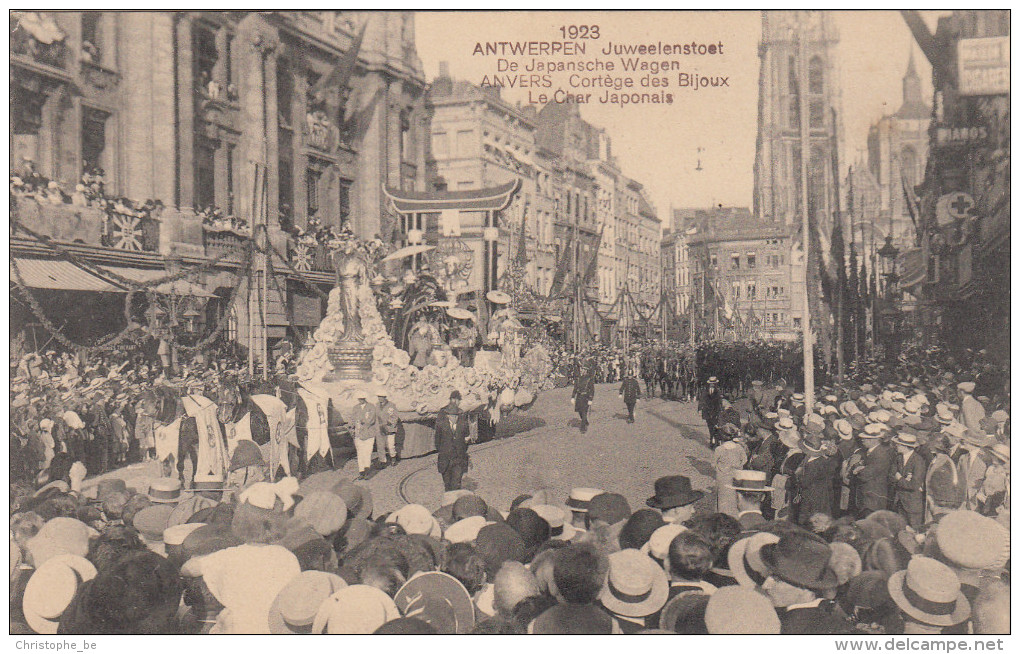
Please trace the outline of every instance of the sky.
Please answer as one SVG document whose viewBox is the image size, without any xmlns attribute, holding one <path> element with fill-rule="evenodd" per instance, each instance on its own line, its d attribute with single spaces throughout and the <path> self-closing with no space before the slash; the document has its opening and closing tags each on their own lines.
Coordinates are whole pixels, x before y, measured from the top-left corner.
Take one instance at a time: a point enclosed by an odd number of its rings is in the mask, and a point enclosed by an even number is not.
<svg viewBox="0 0 1020 654">
<path fill-rule="evenodd" d="M 729 77 L 728 86 L 691 92 L 676 88 L 677 72 L 668 73 L 674 104 L 619 105 L 593 103 L 579 106 L 584 119 L 607 130 L 623 174 L 644 184 L 664 223 L 670 207 L 701 207 L 719 204 L 748 207 L 752 205 L 754 156 L 757 127 L 760 14 L 757 10 L 727 12 L 478 12 L 417 12 L 415 24 L 417 48 L 429 82 L 437 76 L 440 61 L 448 62 L 452 77 L 479 83 L 484 75 L 496 73 L 496 57 L 471 54 L 478 41 L 563 41 L 560 26 L 600 25 L 600 36 L 582 57 L 557 56 L 558 61 L 599 58 L 614 59 L 596 54 L 609 42 L 624 44 L 664 42 L 724 43 L 722 55 L 648 57 L 652 59 L 680 59 L 686 70 L 710 77 Z M 899 108 L 902 99 L 901 82 L 912 49 L 925 100 L 931 100 L 931 68 L 918 49 L 900 13 L 893 11 L 831 12 L 840 40 L 836 47 L 842 87 L 843 159 L 848 166 L 865 146 L 869 125 Z M 504 100 L 528 102 L 528 89 L 502 89 Z M 923 12 L 933 32 L 938 13 Z M 556 85 L 566 86 L 567 73 L 557 73 Z M 505 57 L 524 65 L 530 56 Z"/>
</svg>

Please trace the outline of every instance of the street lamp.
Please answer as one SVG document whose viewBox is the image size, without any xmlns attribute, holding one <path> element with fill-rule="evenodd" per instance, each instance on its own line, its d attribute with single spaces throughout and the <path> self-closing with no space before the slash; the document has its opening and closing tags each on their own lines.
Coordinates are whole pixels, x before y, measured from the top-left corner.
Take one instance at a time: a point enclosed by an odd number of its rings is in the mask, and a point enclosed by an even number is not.
<svg viewBox="0 0 1020 654">
<path fill-rule="evenodd" d="M 877 252 L 880 258 L 881 274 L 885 279 L 881 316 L 882 322 L 880 331 L 885 337 L 886 358 L 888 363 L 892 363 L 899 356 L 900 336 L 898 328 L 898 307 L 896 306 L 898 277 L 896 270 L 896 261 L 899 251 L 892 243 L 892 237 L 888 234 L 882 247 Z"/>
<path fill-rule="evenodd" d="M 900 251 L 892 243 L 892 236 L 887 234 L 884 245 L 877 252 L 881 259 L 881 274 L 886 280 L 885 292 L 886 298 L 893 298 L 895 286 L 898 282 L 898 276 L 896 272 L 896 260 Z"/>
</svg>

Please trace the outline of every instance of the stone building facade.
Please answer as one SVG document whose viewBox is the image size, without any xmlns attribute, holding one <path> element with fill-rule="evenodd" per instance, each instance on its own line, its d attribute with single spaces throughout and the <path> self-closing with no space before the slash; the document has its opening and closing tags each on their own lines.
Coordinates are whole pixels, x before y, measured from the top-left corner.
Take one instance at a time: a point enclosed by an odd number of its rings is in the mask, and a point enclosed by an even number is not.
<svg viewBox="0 0 1020 654">
<path fill-rule="evenodd" d="M 415 48 L 413 12 L 303 11 L 255 12 L 13 12 L 11 18 L 11 171 L 54 182 L 75 198 L 59 205 L 23 197 L 16 201 L 15 213 L 58 240 L 74 243 L 84 257 L 134 271 L 134 278 L 157 277 L 178 266 L 201 265 L 229 250 L 240 249 L 250 234 L 256 196 L 266 220 L 269 242 L 310 282 L 328 290 L 333 281 L 332 265 L 320 247 L 310 252 L 283 232 L 282 226 L 308 227 L 312 219 L 324 225 L 348 224 L 360 237 L 389 236 L 396 224 L 383 195 L 383 185 L 422 190 L 426 188 L 425 146 L 430 127 L 423 100 L 425 80 Z M 322 318 L 322 303 L 278 261 L 267 314 L 272 339 L 285 335 L 288 327 L 307 331 Z M 106 196 L 157 207 L 138 218 L 102 211 L 73 193 L 84 173 L 102 168 Z M 197 286 L 215 294 L 235 285 L 238 257 L 228 257 L 202 274 Z M 40 256 L 36 245 L 16 234 L 11 246 L 17 256 Z M 243 341 L 246 327 L 240 315 L 230 333 Z M 211 301 L 207 318 L 211 322 L 226 303 Z M 256 193 L 256 164 L 265 183 L 264 193 Z M 213 210 L 228 226 L 222 229 L 209 221 Z"/>
</svg>

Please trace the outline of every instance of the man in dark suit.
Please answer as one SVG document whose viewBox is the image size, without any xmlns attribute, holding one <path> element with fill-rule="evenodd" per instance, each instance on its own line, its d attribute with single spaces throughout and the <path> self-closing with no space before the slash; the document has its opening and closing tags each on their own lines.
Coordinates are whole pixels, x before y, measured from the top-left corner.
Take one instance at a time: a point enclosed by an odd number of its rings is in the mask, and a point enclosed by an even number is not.
<svg viewBox="0 0 1020 654">
<path fill-rule="evenodd" d="M 719 441 L 718 433 L 719 425 L 719 415 L 722 409 L 722 396 L 718 388 L 718 377 L 712 376 L 707 380 L 708 386 L 699 399 L 699 409 L 703 418 L 707 425 L 710 438 L 710 447 L 714 448 Z"/>
<path fill-rule="evenodd" d="M 834 493 L 833 480 L 838 472 L 838 464 L 835 458 L 825 453 L 820 435 L 816 433 L 807 432 L 802 439 L 800 445 L 806 456 L 794 475 L 799 491 L 799 523 L 808 524 L 814 514 L 821 513 L 831 517 Z"/>
<path fill-rule="evenodd" d="M 585 433 L 589 424 L 588 419 L 589 406 L 593 399 L 595 390 L 594 385 L 594 376 L 591 364 L 587 364 L 583 369 L 576 381 L 572 396 L 575 402 L 575 409 L 581 419 L 580 432 Z"/>
<path fill-rule="evenodd" d="M 883 443 L 881 430 L 866 430 L 858 435 L 866 449 L 859 465 L 850 470 L 857 483 L 858 499 L 861 517 L 875 511 L 888 509 L 889 501 L 889 478 L 895 467 L 892 450 Z"/>
<path fill-rule="evenodd" d="M 628 370 L 627 374 L 622 383 L 620 391 L 620 396 L 624 402 L 628 412 L 627 423 L 634 423 L 634 411 L 637 400 L 640 394 L 640 384 L 634 376 L 632 370 Z"/>
<path fill-rule="evenodd" d="M 926 463 L 917 451 L 918 441 L 912 434 L 899 434 L 893 439 L 897 452 L 895 471 L 891 469 L 891 484 L 895 490 L 894 509 L 904 517 L 912 528 L 918 529 L 923 525 L 924 509 L 923 487 L 927 469 Z"/>
<path fill-rule="evenodd" d="M 837 588 L 838 580 L 834 571 L 827 566 L 832 553 L 825 541 L 818 537 L 798 529 L 784 534 L 777 543 L 763 545 L 760 551 L 761 559 L 768 569 L 768 576 L 762 584 L 762 590 L 772 601 L 780 618 L 782 634 L 850 634 L 851 626 L 833 602 L 824 598 Z"/>
<path fill-rule="evenodd" d="M 468 419 L 459 406 L 461 395 L 459 391 L 455 390 L 450 395 L 449 404 L 441 409 L 436 418 L 436 446 L 438 454 L 437 460 L 438 470 L 443 479 L 445 491 L 457 490 L 461 488 L 462 478 L 468 467 L 467 439 L 469 435 L 469 424 Z"/>
</svg>

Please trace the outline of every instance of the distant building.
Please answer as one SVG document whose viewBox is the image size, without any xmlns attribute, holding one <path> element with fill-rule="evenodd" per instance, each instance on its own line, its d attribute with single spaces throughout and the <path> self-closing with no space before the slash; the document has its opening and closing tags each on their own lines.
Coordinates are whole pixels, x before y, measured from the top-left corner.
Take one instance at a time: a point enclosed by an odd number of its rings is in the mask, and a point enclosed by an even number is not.
<svg viewBox="0 0 1020 654">
<path fill-rule="evenodd" d="M 801 327 L 803 300 L 795 295 L 794 263 L 790 258 L 790 243 L 791 229 L 782 224 L 764 223 L 754 219 L 747 208 L 716 207 L 693 212 L 686 237 L 691 279 L 691 314 L 697 338 L 742 340 L 759 337 L 775 340 L 791 340 L 796 338 Z"/>
<path fill-rule="evenodd" d="M 931 119 L 931 106 L 921 97 L 921 87 L 911 52 L 902 84 L 902 104 L 895 114 L 884 116 L 869 129 L 867 144 L 867 170 L 873 176 L 878 188 L 878 213 L 871 218 L 884 234 L 892 233 L 894 243 L 901 249 L 914 246 L 916 233 L 904 196 L 905 192 L 913 194 L 923 178 L 928 152 L 928 132 Z"/>
<path fill-rule="evenodd" d="M 522 222 L 527 261 L 525 267 L 527 284 L 538 293 L 548 294 L 554 272 L 556 254 L 554 244 L 557 186 L 550 160 L 540 153 L 536 142 L 537 112 L 522 109 L 503 100 L 497 88 L 483 88 L 451 77 L 446 63 L 442 61 L 439 76 L 431 85 L 428 97 L 432 128 L 430 165 L 434 188 L 443 191 L 472 191 L 499 186 L 513 180 L 521 180 L 521 187 L 506 210 L 501 212 L 497 274 L 500 278 L 521 247 Z"/>
</svg>

